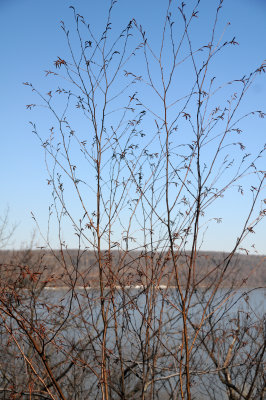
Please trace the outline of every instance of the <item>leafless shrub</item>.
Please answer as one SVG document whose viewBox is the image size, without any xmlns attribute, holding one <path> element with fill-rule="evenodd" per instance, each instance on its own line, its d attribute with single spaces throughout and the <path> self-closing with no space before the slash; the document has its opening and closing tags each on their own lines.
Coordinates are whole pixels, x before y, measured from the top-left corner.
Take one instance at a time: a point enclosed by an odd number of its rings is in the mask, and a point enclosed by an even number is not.
<svg viewBox="0 0 266 400">
<path fill-rule="evenodd" d="M 264 117 L 264 112 L 255 110 L 241 115 L 241 105 L 256 77 L 265 71 L 264 63 L 247 76 L 222 84 L 214 79 L 211 63 L 216 54 L 237 43 L 235 39 L 224 41 L 218 30 L 217 24 L 223 1 L 219 3 L 208 42 L 194 49 L 190 28 L 198 13 L 200 1 L 189 11 L 181 4 L 176 15 L 173 2 L 169 1 L 159 50 L 154 49 L 143 27 L 133 18 L 118 36 L 110 23 L 116 2 L 112 0 L 103 34 L 96 38 L 91 28 L 73 7 L 75 39 L 62 22 L 70 52 L 70 58 L 60 56 L 54 62 L 54 69 L 46 71 L 46 76 L 55 78 L 57 84 L 44 95 L 33 84 L 26 82 L 50 114 L 52 120 L 48 136 L 32 122 L 33 131 L 44 149 L 48 180 L 52 195 L 46 245 L 61 271 L 60 276 L 45 274 L 43 257 L 33 263 L 34 272 L 26 263 L 16 263 L 17 275 L 2 285 L 0 301 L 1 339 L 6 359 L 16 366 L 17 375 L 2 361 L 0 389 L 5 397 L 60 399 L 184 399 L 219 398 L 214 383 L 220 387 L 220 395 L 232 399 L 262 399 L 264 387 L 262 366 L 265 349 L 261 316 L 241 308 L 228 321 L 228 308 L 244 281 L 235 276 L 234 285 L 223 291 L 228 274 L 232 272 L 234 255 L 265 215 L 265 201 L 262 197 L 265 174 L 257 165 L 266 148 L 255 154 L 243 153 L 246 145 L 237 141 L 243 121 L 252 116 Z M 199 268 L 206 224 L 223 222 L 219 216 L 212 217 L 209 207 L 225 196 L 229 189 L 236 188 L 243 194 L 245 179 L 252 175 L 252 198 L 231 251 L 215 263 L 211 262 L 205 270 Z M 71 223 L 77 242 L 77 252 L 73 255 L 64 239 L 64 230 Z M 52 250 L 48 233 L 57 221 L 59 250 Z M 82 267 L 81 259 L 86 253 L 94 255 L 86 268 Z M 184 24 L 181 36 L 175 31 L 174 17 Z M 191 79 L 182 85 L 184 67 L 191 70 Z M 217 96 L 225 86 L 228 96 L 216 103 Z M 35 104 L 26 105 L 28 109 L 34 109 L 39 105 Z M 51 291 L 57 285 L 61 290 Z M 79 47 L 73 44 L 78 39 Z"/>
</svg>

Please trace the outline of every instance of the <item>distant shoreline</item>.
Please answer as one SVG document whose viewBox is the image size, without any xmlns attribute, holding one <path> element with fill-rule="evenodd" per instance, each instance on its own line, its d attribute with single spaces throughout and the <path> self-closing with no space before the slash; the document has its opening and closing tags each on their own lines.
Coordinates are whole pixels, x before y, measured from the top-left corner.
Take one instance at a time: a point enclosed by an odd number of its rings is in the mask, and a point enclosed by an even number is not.
<svg viewBox="0 0 266 400">
<path fill-rule="evenodd" d="M 261 290 L 262 289 L 266 290 L 266 286 L 242 286 L 238 287 L 224 286 L 220 286 L 219 289 L 230 289 L 234 290 L 255 289 Z M 143 285 L 138 285 L 134 286 L 114 286 L 115 289 L 122 290 L 140 289 L 144 290 L 146 287 Z M 42 289 L 47 290 L 72 290 L 74 289 L 67 286 L 47 286 Z M 73 288 L 76 290 L 98 290 L 100 286 L 77 286 Z M 158 285 L 160 286 L 155 286 L 154 289 L 161 290 L 172 289 L 176 289 L 179 287 L 170 285 L 169 286 L 165 285 Z M 193 290 L 208 289 L 208 286 L 200 286 Z M 104 290 L 109 290 L 112 288 L 108 287 L 105 287 Z"/>
<path fill-rule="evenodd" d="M 55 254 L 46 250 L 34 250 L 29 252 L 0 250 L 0 260 L 2 285 L 17 281 L 19 288 L 32 288 L 36 281 L 36 288 L 44 286 L 49 290 L 71 288 L 73 283 L 78 290 L 92 290 L 99 287 L 99 269 L 97 257 L 93 251 L 88 251 L 80 255 L 78 250 L 68 250 Z M 150 253 L 144 254 L 138 251 L 129 251 L 125 256 L 116 250 L 111 250 L 111 260 L 103 258 L 104 267 L 107 261 L 111 263 L 107 270 L 111 267 L 113 279 L 106 273 L 102 282 L 106 289 L 110 289 L 110 285 L 115 284 L 116 290 L 127 289 L 141 290 L 150 285 L 159 290 L 172 290 L 176 288 L 176 284 L 173 260 L 168 258 L 167 253 L 163 252 L 154 252 L 150 258 Z M 228 267 L 228 254 L 220 252 L 198 252 L 195 261 L 195 282 L 199 282 L 193 289 L 207 288 L 216 284 L 218 278 L 222 288 L 257 288 L 266 285 L 266 256 L 256 255 L 242 255 L 238 253 L 233 256 Z M 177 267 L 179 271 L 180 284 L 182 288 L 186 288 L 190 259 L 190 254 L 180 254 L 177 261 Z M 156 271 L 157 276 L 154 278 L 152 271 Z M 191 289 L 194 282 L 190 282 Z"/>
</svg>

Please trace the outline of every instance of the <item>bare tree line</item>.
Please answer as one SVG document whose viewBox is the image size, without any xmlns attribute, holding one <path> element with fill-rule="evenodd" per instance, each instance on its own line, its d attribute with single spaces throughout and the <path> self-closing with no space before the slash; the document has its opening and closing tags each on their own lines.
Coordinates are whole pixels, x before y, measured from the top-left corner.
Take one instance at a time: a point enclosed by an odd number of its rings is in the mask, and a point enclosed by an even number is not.
<svg viewBox="0 0 266 400">
<path fill-rule="evenodd" d="M 228 271 L 220 287 L 232 287 L 236 282 L 237 288 L 242 281 L 242 287 L 245 288 L 263 287 L 265 279 L 265 272 L 263 268 L 266 256 L 240 254 L 236 253 L 232 259 L 232 268 Z M 64 267 L 54 258 L 54 252 L 59 259 L 61 256 L 59 250 L 53 252 L 42 250 L 28 250 L 31 265 L 30 269 L 32 274 L 40 272 L 39 259 L 42 258 L 42 265 L 45 265 L 45 269 L 42 273 L 43 279 L 47 279 L 46 286 L 55 288 L 66 287 L 70 284 L 67 277 L 64 273 Z M 97 258 L 93 251 L 86 250 L 80 256 L 78 250 L 63 250 L 64 257 L 68 270 L 74 272 L 76 268 L 78 258 L 79 270 L 76 285 L 83 287 L 84 285 L 93 288 L 98 287 L 98 267 Z M 141 286 L 143 282 L 136 272 L 140 264 L 142 269 L 144 265 L 143 254 L 139 251 L 132 251 L 125 257 L 123 271 L 119 278 L 123 285 L 130 287 Z M 2 250 L 0 253 L 0 262 L 3 264 L 11 263 L 10 268 L 2 272 L 2 279 L 16 280 L 20 271 L 20 263 L 23 258 L 23 269 L 26 262 L 25 250 Z M 209 251 L 211 252 L 201 251 L 197 252 L 196 267 L 197 280 L 199 280 L 209 272 L 210 267 L 219 266 L 224 259 L 228 256 L 228 253 Z M 170 286 L 175 287 L 175 281 L 172 275 L 173 264 L 169 258 L 165 266 L 163 275 L 160 282 L 160 287 Z M 190 253 L 180 255 L 178 267 L 181 273 L 181 280 L 183 286 L 186 281 L 186 265 L 190 257 Z M 114 249 L 111 254 L 112 258 L 112 270 L 119 264 L 122 253 Z M 29 272 L 21 281 L 21 286 L 26 288 L 31 285 L 31 275 Z M 210 275 L 208 280 L 207 276 L 199 285 L 199 287 L 212 285 L 213 275 Z M 160 262 L 164 255 L 157 251 L 154 255 L 155 262 Z M 49 280 L 52 275 L 54 275 L 54 279 Z"/>
</svg>

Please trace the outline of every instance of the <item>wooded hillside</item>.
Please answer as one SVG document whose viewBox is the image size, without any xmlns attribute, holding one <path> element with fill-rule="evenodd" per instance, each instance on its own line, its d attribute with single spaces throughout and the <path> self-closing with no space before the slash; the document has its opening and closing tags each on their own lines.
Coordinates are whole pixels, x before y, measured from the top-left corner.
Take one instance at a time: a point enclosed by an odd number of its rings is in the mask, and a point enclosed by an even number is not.
<svg viewBox="0 0 266 400">
<path fill-rule="evenodd" d="M 18 281 L 19 286 L 27 287 L 31 281 L 39 281 L 49 286 L 67 286 L 74 283 L 79 286 L 96 286 L 98 282 L 97 255 L 92 251 L 64 250 L 63 252 L 57 251 L 34 250 L 14 251 L 0 251 L 1 280 L 1 286 L 6 285 L 7 281 Z M 114 278 L 121 286 L 152 285 L 154 271 L 158 270 L 161 274 L 160 285 L 175 286 L 173 270 L 173 263 L 167 253 L 143 253 L 135 251 L 129 251 L 126 255 L 122 252 L 112 251 L 110 256 L 103 251 L 102 255 L 105 265 L 105 285 L 109 286 Z M 238 287 L 264 287 L 266 282 L 266 256 L 235 254 L 223 280 L 222 287 L 234 286 Z M 205 287 L 211 284 L 228 261 L 229 254 L 220 252 L 199 252 L 196 261 L 196 286 Z M 177 255 L 177 261 L 179 268 L 181 279 L 184 285 L 188 273 L 190 254 Z M 211 276 L 208 278 L 208 271 Z M 216 269 L 217 274 L 213 273 Z"/>
</svg>

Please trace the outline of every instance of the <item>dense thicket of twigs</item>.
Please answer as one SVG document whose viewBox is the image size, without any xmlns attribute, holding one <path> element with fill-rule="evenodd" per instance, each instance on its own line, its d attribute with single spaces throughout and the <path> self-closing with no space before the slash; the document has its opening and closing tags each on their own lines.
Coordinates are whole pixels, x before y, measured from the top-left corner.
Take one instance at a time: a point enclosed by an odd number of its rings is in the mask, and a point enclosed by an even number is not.
<svg viewBox="0 0 266 400">
<path fill-rule="evenodd" d="M 244 278 L 235 269 L 235 252 L 248 251 L 243 244 L 248 235 L 252 235 L 266 213 L 263 196 L 265 172 L 260 168 L 265 146 L 255 154 L 247 149 L 242 131 L 246 118 L 253 117 L 265 118 L 261 110 L 242 113 L 241 105 L 255 79 L 266 71 L 264 63 L 249 74 L 229 82 L 220 82 L 213 68 L 215 56 L 238 44 L 234 38 L 226 40 L 217 25 L 223 1 L 218 4 L 207 43 L 195 44 L 191 28 L 200 14 L 200 0 L 191 5 L 169 1 L 162 26 L 161 43 L 154 44 L 142 26 L 133 18 L 120 33 L 111 23 L 116 1 L 112 0 L 103 34 L 96 35 L 83 17 L 72 7 L 74 18 L 73 33 L 61 22 L 69 48 L 69 56 L 62 55 L 55 60 L 53 69 L 46 71 L 47 79 L 54 79 L 47 93 L 43 95 L 32 83 L 24 82 L 37 97 L 36 104 L 27 104 L 28 109 L 42 108 L 47 114 L 47 126 L 38 127 L 32 122 L 33 131 L 44 149 L 49 185 L 52 191 L 52 203 L 49 209 L 48 232 L 43 238 L 57 268 L 53 271 L 46 263 L 45 252 L 34 253 L 30 250 L 15 254 L 1 265 L 2 278 L 0 288 L 0 397 L 8 399 L 147 399 L 263 399 L 265 386 L 263 371 L 265 351 L 265 330 L 260 307 L 251 301 L 255 289 L 242 290 L 252 271 Z M 228 190 L 236 190 L 240 198 L 246 195 L 246 188 L 251 192 L 250 204 L 245 212 L 231 251 L 203 268 L 199 261 L 207 227 L 213 223 L 223 223 L 219 207 L 213 215 L 215 203 L 220 207 Z M 77 241 L 77 251 L 70 253 L 64 234 L 71 225 Z M 51 249 L 50 235 L 57 223 L 59 251 Z M 85 269 L 81 259 L 92 251 L 93 260 Z M 254 270 L 265 267 L 265 259 L 261 258 Z M 4 219 L 1 237 L 5 239 L 6 223 Z M 94 276 L 93 286 L 90 280 L 92 268 Z M 60 290 L 51 290 L 52 286 L 61 286 Z"/>
</svg>

